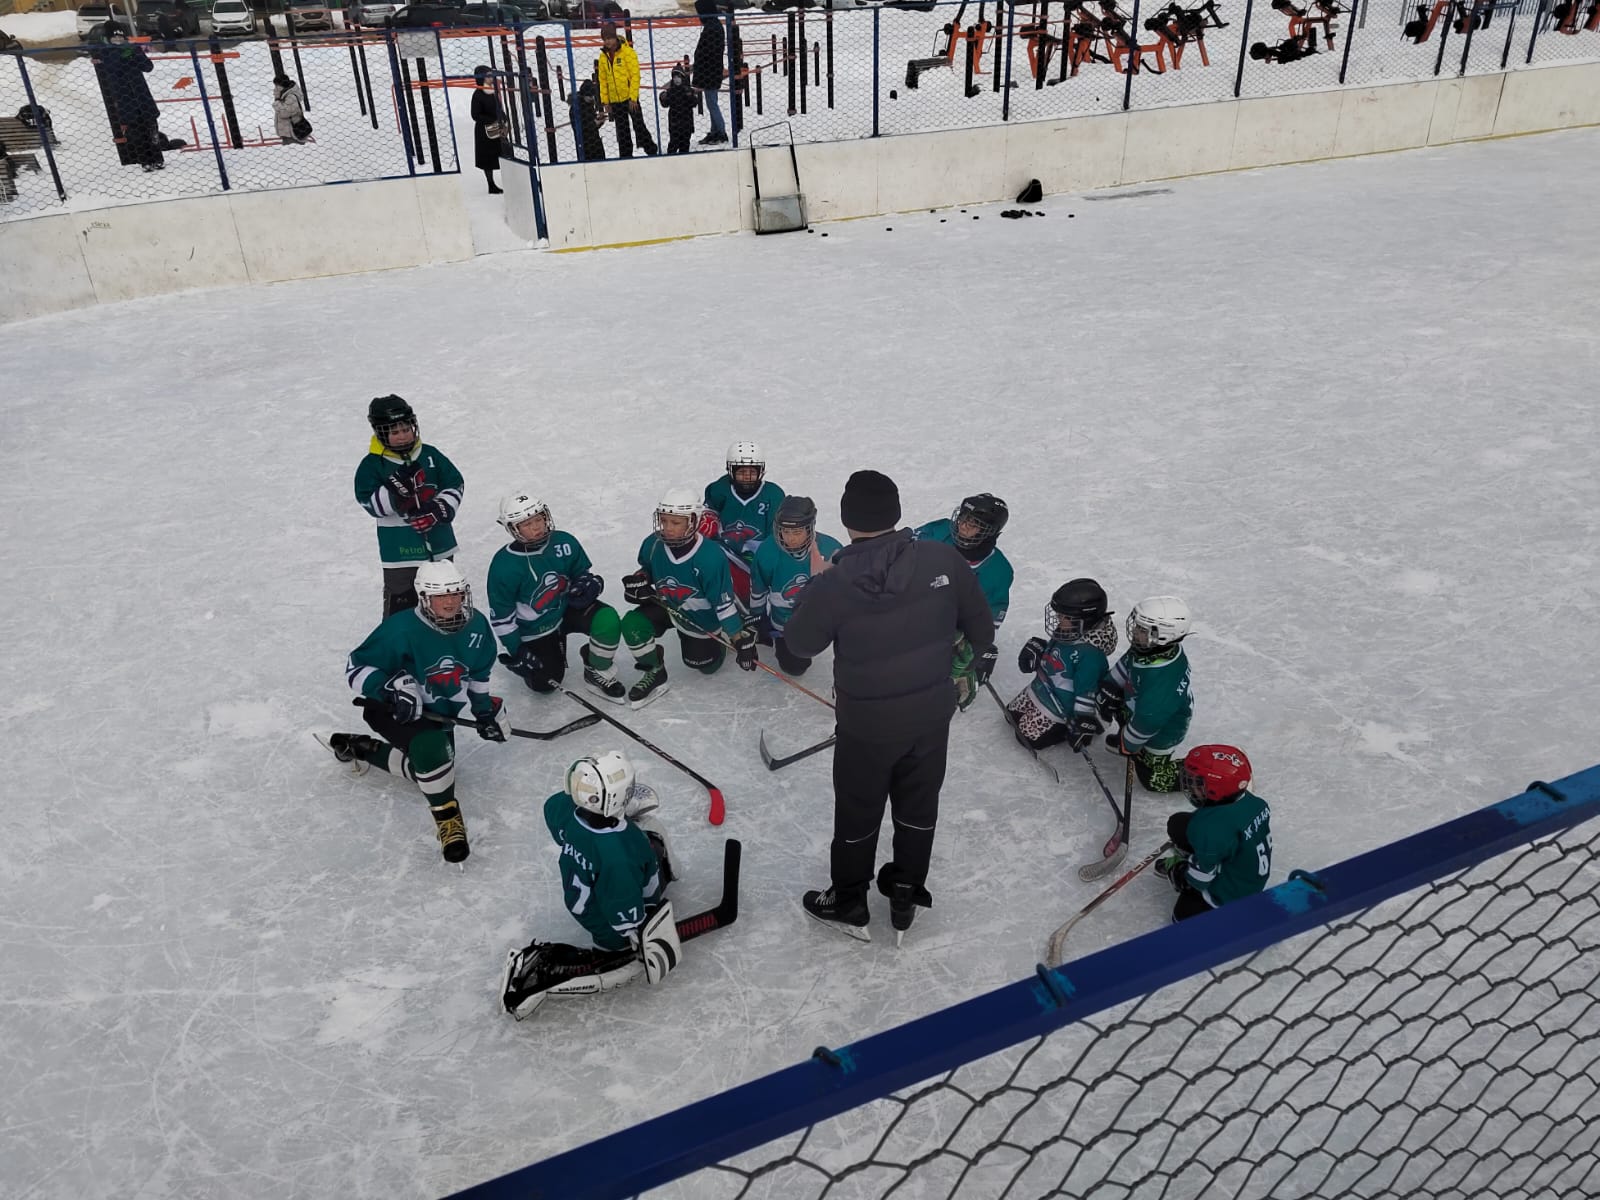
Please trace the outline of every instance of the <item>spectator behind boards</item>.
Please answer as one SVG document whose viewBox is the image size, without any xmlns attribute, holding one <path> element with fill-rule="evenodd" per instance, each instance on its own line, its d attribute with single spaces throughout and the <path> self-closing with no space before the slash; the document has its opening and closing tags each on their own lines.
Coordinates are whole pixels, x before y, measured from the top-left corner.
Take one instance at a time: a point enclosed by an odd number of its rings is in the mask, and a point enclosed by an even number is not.
<svg viewBox="0 0 1600 1200">
<path fill-rule="evenodd" d="M 701 145 L 717 145 L 729 141 L 719 103 L 719 91 L 725 76 L 726 58 L 726 38 L 718 12 L 717 0 L 696 0 L 695 9 L 700 18 L 702 28 L 693 54 L 692 84 L 704 96 L 711 125 L 710 131 L 701 141 Z"/>
<path fill-rule="evenodd" d="M 615 25 L 608 22 L 600 27 L 602 54 L 596 64 L 601 103 L 609 111 L 616 130 L 619 158 L 631 158 L 633 153 L 633 139 L 630 135 L 630 129 L 647 156 L 656 156 L 658 147 L 644 122 L 640 108 L 640 69 L 634 47 L 621 37 Z"/>
</svg>

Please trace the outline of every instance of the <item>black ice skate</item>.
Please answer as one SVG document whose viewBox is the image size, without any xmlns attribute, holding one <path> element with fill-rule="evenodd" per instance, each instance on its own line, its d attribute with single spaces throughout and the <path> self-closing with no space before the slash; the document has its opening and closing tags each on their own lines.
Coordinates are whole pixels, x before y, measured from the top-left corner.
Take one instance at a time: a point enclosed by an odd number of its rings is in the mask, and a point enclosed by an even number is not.
<svg viewBox="0 0 1600 1200">
<path fill-rule="evenodd" d="M 445 862 L 460 864 L 469 856 L 470 852 L 464 820 L 457 804 L 453 800 L 430 809 L 436 824 L 436 831 Z"/>
<path fill-rule="evenodd" d="M 644 667 L 644 673 L 627 692 L 627 700 L 632 709 L 642 708 L 670 689 L 663 660 L 658 656 L 655 666 Z"/>
<path fill-rule="evenodd" d="M 347 765 L 354 776 L 364 775 L 369 770 L 371 757 L 379 746 L 378 740 L 368 735 L 337 732 L 324 738 L 320 735 L 312 735 L 326 748 L 332 752 L 338 761 Z"/>
<path fill-rule="evenodd" d="M 892 877 L 888 865 L 880 871 L 877 881 L 878 891 L 890 900 L 891 927 L 896 931 L 896 946 L 902 945 L 904 935 L 913 925 L 916 907 L 931 907 L 931 896 L 926 888 L 913 887 L 909 882 Z"/>
<path fill-rule="evenodd" d="M 822 923 L 833 927 L 850 937 L 867 942 L 872 941 L 868 926 L 870 918 L 864 894 L 857 893 L 848 897 L 842 897 L 831 887 L 825 891 L 807 891 L 802 898 L 803 906 L 808 915 Z"/>
<path fill-rule="evenodd" d="M 584 685 L 602 698 L 614 703 L 624 704 L 628 702 L 628 690 L 615 675 L 609 666 L 602 670 L 592 666 L 588 645 L 580 649 L 580 657 L 584 665 L 583 678 Z"/>
</svg>

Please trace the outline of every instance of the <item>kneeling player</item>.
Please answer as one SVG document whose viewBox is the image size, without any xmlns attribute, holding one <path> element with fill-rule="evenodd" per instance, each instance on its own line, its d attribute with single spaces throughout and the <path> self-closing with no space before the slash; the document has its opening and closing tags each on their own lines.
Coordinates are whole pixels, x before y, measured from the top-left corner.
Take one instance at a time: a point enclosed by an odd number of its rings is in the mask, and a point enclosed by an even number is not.
<svg viewBox="0 0 1600 1200">
<path fill-rule="evenodd" d="M 813 661 L 791 653 L 783 639 L 783 628 L 792 614 L 799 595 L 811 578 L 814 547 L 824 563 L 842 548 L 836 539 L 816 532 L 817 507 L 808 496 L 786 496 L 778 508 L 774 535 L 756 549 L 752 565 L 751 610 L 757 617 L 759 640 L 773 646 L 779 665 L 792 676 L 802 675 Z"/>
<path fill-rule="evenodd" d="M 577 760 L 566 771 L 565 790 L 548 797 L 544 807 L 545 822 L 560 850 L 559 865 L 566 907 L 593 940 L 592 947 L 534 941 L 508 954 L 502 998 L 505 1009 L 521 1021 L 548 996 L 591 995 L 630 982 L 643 972 L 651 983 L 659 982 L 682 955 L 670 904 L 663 896 L 672 875 L 664 836 L 649 818 L 658 806 L 654 791 L 637 782 L 627 757 L 614 751 Z"/>
<path fill-rule="evenodd" d="M 1030 638 L 1018 655 L 1018 669 L 1034 675 L 1034 679 L 1007 704 L 1006 711 L 1019 743 L 1036 750 L 1066 741 L 1074 751 L 1082 751 L 1103 728 L 1094 708 L 1099 682 L 1108 669 L 1108 656 L 1116 651 L 1117 635 L 1103 588 L 1093 579 L 1079 578 L 1064 583 L 1053 595 L 1045 616 L 1046 638 Z"/>
<path fill-rule="evenodd" d="M 1263 890 L 1270 872 L 1272 844 L 1269 805 L 1250 791 L 1251 766 L 1243 751 L 1231 746 L 1213 744 L 1196 747 L 1187 753 L 1179 770 L 1183 789 L 1197 811 L 1173 813 L 1167 824 L 1168 838 L 1176 848 L 1156 863 L 1156 872 L 1171 881 L 1178 893 L 1172 919 L 1178 922 Z"/>
<path fill-rule="evenodd" d="M 482 739 L 503 742 L 506 728 L 500 699 L 489 694 L 489 678 L 495 658 L 493 634 L 485 617 L 473 610 L 469 585 L 453 561 L 422 563 L 415 575 L 419 606 L 397 612 L 383 621 L 347 659 L 347 680 L 352 689 L 367 699 L 365 721 L 380 737 L 351 733 L 332 733 L 327 744 L 341 762 L 359 764 L 359 774 L 369 765 L 416 782 L 430 806 L 444 860 L 458 863 L 470 855 L 464 820 L 455 796 L 453 724 L 427 719 L 431 713 L 451 723 L 463 708 L 470 708 Z"/>
<path fill-rule="evenodd" d="M 611 670 L 621 633 L 621 622 L 616 610 L 598 599 L 604 585 L 576 537 L 554 527 L 549 506 L 527 493 L 518 493 L 501 499 L 499 522 L 514 541 L 496 552 L 488 572 L 489 609 L 494 631 L 504 645 L 510 668 L 536 693 L 551 693 L 563 683 L 567 665 L 567 638 L 570 633 L 588 633 L 589 643 L 581 649 L 584 685 L 609 700 L 623 703 L 627 691 Z"/>
<path fill-rule="evenodd" d="M 734 645 L 740 669 L 756 670 L 758 640 L 733 592 L 726 556 L 720 547 L 712 545 L 698 532 L 702 505 L 688 489 L 670 489 L 655 508 L 653 533 L 642 542 L 638 556 L 640 570 L 623 578 L 625 599 L 637 606 L 622 618 L 622 635 L 643 674 L 628 692 L 629 704 L 638 709 L 668 690 L 664 653 L 655 639 L 675 625 L 678 631 L 684 664 L 707 674 L 715 672 L 725 659 L 725 642 Z"/>
<path fill-rule="evenodd" d="M 765 479 L 765 458 L 759 445 L 752 441 L 738 441 L 729 446 L 725 460 L 726 474 L 704 488 L 704 507 L 717 515 L 722 543 L 747 561 L 771 535 L 775 516 L 784 497 L 783 489 Z"/>
<path fill-rule="evenodd" d="M 1179 788 L 1177 765 L 1169 752 L 1185 737 L 1193 711 L 1189 667 L 1181 642 L 1189 633 L 1190 615 L 1186 603 L 1174 596 L 1156 596 L 1137 603 L 1125 623 L 1130 647 L 1102 677 L 1096 706 L 1101 717 L 1122 727 L 1107 737 L 1108 747 L 1132 759 L 1141 784 L 1151 792 L 1176 792 Z"/>
</svg>

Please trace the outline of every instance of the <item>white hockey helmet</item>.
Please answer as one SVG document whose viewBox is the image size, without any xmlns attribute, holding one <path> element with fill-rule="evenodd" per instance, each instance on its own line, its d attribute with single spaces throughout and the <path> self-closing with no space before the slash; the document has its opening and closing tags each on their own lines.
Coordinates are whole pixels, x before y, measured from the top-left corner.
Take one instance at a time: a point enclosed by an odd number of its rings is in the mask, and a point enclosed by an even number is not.
<svg viewBox="0 0 1600 1200">
<path fill-rule="evenodd" d="M 1182 599 L 1172 596 L 1157 596 L 1145 599 L 1134 605 L 1126 621 L 1126 631 L 1132 648 L 1137 651 L 1147 651 L 1176 645 L 1189 633 L 1191 620 L 1189 609 Z"/>
<path fill-rule="evenodd" d="M 697 536 L 703 508 L 701 500 L 691 488 L 675 487 L 667 490 L 658 502 L 654 515 L 654 531 L 667 546 L 677 549 L 686 546 Z M 662 516 L 685 516 L 689 522 L 687 535 L 670 539 L 662 529 Z"/>
<path fill-rule="evenodd" d="M 754 467 L 757 472 L 755 487 L 750 494 L 760 487 L 763 482 L 766 462 L 761 447 L 755 441 L 742 440 L 733 442 L 728 448 L 725 462 L 729 479 L 735 483 L 735 489 L 743 494 L 734 473 L 737 467 Z"/>
<path fill-rule="evenodd" d="M 465 627 L 473 611 L 470 587 L 460 568 L 450 561 L 429 561 L 420 565 L 415 576 L 414 586 L 419 598 L 418 613 L 423 621 L 440 632 L 447 633 L 455 632 Z M 462 603 L 457 613 L 447 616 L 436 615 L 432 603 L 434 599 L 450 595 L 462 595 Z"/>
<path fill-rule="evenodd" d="M 551 510 L 545 502 L 528 492 L 519 492 L 500 498 L 498 522 L 514 540 L 521 541 L 517 528 L 534 515 L 543 515 L 546 522 L 546 535 L 539 542 L 530 544 L 536 549 L 542 547 L 554 529 Z"/>
<path fill-rule="evenodd" d="M 631 762 L 620 751 L 608 751 L 598 756 L 581 758 L 569 766 L 566 777 L 566 790 L 577 806 L 606 819 L 621 817 L 633 787 L 635 775 Z"/>
</svg>

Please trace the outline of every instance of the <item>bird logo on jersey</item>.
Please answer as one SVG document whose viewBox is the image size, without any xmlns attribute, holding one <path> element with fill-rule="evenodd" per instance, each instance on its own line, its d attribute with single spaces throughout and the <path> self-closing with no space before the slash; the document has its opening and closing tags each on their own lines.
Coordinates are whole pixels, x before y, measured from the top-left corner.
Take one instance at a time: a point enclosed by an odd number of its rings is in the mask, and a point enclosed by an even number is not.
<svg viewBox="0 0 1600 1200">
<path fill-rule="evenodd" d="M 542 590 L 533 597 L 532 606 L 536 613 L 543 613 L 549 608 L 569 589 L 570 583 L 567 577 L 559 572 L 547 571 L 540 580 Z"/>
<path fill-rule="evenodd" d="M 810 581 L 810 577 L 806 575 L 800 575 L 790 582 L 781 592 L 783 599 L 793 604 Z"/>
<path fill-rule="evenodd" d="M 690 597 L 694 595 L 697 589 L 693 584 L 685 584 L 670 576 L 655 582 L 655 590 L 670 607 L 679 607 Z"/>
<path fill-rule="evenodd" d="M 740 520 L 735 521 L 723 527 L 723 540 L 740 546 L 745 542 L 760 535 L 760 530 Z"/>
<path fill-rule="evenodd" d="M 430 693 L 447 698 L 455 695 L 463 689 L 465 681 L 470 673 L 467 667 L 452 656 L 447 655 L 438 660 L 424 671 L 424 678 Z"/>
</svg>

